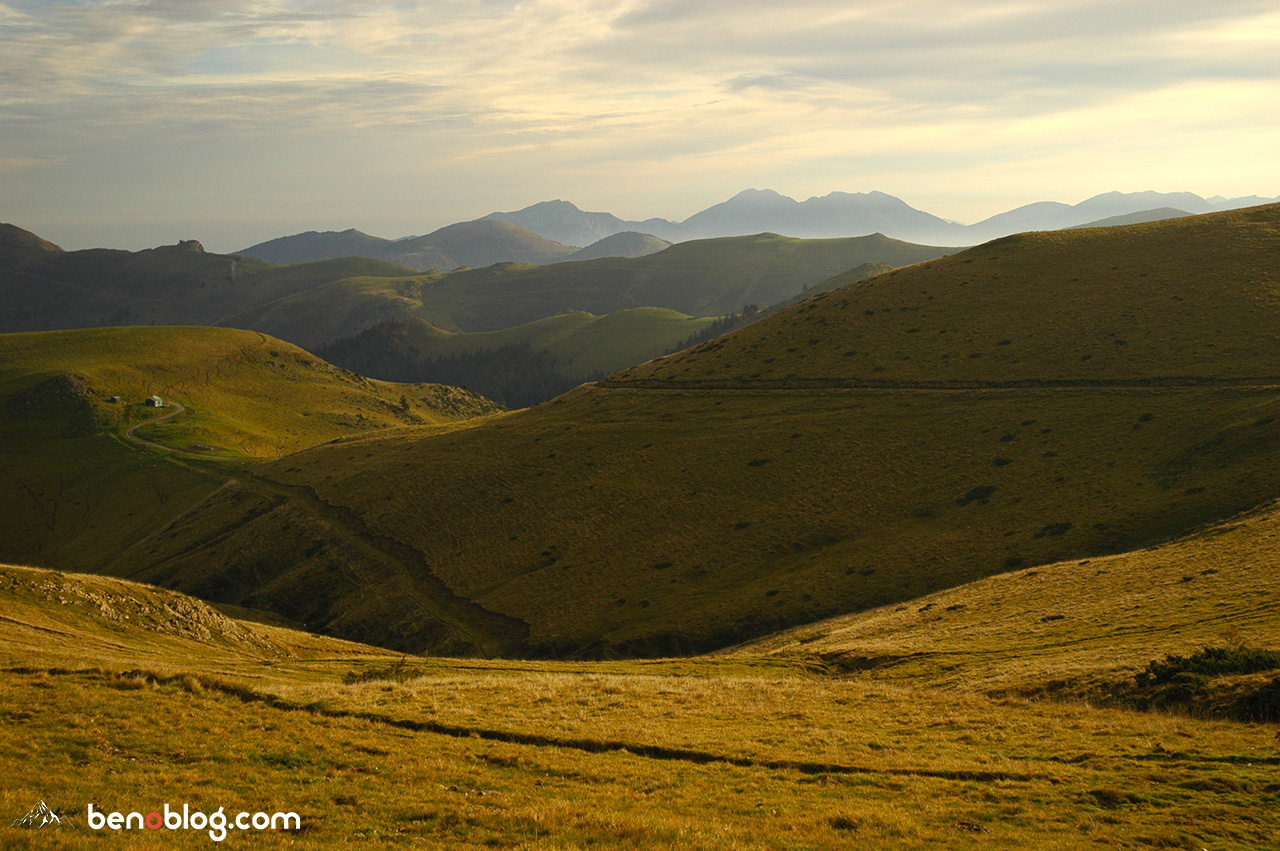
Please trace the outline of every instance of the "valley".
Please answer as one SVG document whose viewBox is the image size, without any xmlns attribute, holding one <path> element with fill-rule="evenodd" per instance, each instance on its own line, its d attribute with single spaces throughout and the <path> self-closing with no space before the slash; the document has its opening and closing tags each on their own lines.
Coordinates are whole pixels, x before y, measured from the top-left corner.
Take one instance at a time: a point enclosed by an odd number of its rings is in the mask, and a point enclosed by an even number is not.
<svg viewBox="0 0 1280 851">
<path fill-rule="evenodd" d="M 827 848 L 852 841 L 896 847 L 1264 847 L 1274 839 L 1278 633 L 1275 526 L 1280 495 L 1280 205 L 1104 228 L 1018 235 L 909 265 L 830 275 L 787 305 L 727 334 L 613 373 L 537 406 L 510 412 L 459 388 L 372 381 L 254 330 L 154 326 L 11 334 L 0 337 L 4 517 L 0 569 L 0 654 L 11 711 L 0 759 L 19 773 L 30 741 L 51 767 L 45 785 L 0 792 L 9 810 L 26 812 L 33 794 L 82 803 L 122 775 L 118 807 L 149 806 L 147 795 L 249 804 L 252 788 L 301 813 L 307 845 L 339 847 L 353 836 L 474 847 L 698 846 Z M 533 323 L 561 357 L 643 357 L 609 316 L 578 313 Z M 526 331 L 447 331 L 420 323 L 403 329 L 404 343 L 441 356 Z M 498 267 L 454 275 L 495 288 L 551 273 Z M 714 320 L 649 310 L 627 317 L 666 325 L 673 340 Z M 140 403 L 154 393 L 183 406 L 170 419 Z M 173 720 L 164 737 L 146 739 L 156 711 Z M 244 781 L 224 778 L 232 753 Z"/>
</svg>

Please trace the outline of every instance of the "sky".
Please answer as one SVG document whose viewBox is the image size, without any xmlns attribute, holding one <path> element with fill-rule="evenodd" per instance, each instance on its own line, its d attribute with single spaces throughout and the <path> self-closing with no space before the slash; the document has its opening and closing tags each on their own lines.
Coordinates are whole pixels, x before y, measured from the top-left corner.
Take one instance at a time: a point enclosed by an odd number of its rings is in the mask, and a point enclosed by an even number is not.
<svg viewBox="0 0 1280 851">
<path fill-rule="evenodd" d="M 0 0 L 0 221 L 12 222 L 70 249 L 102 246 L 136 249 L 193 238 L 223 253 L 298 231 L 356 228 L 385 238 L 426 233 L 444 225 L 556 198 L 630 219 L 683 219 L 746 188 L 769 188 L 801 200 L 833 191 L 884 191 L 930 213 L 968 223 L 1035 200 L 1075 203 L 1105 191 L 1188 191 L 1207 196 L 1280 195 L 1280 5 L 1273 0 L 1060 0 L 1054 3 L 981 0 L 769 0 L 83 0 L 76 2 Z"/>
</svg>

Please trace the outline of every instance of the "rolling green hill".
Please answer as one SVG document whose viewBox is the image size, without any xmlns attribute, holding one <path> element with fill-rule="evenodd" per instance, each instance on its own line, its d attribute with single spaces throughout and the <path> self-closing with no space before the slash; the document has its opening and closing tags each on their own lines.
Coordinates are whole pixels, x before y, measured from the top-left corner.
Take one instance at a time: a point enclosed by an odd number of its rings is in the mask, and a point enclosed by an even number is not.
<svg viewBox="0 0 1280 851">
<path fill-rule="evenodd" d="M 235 459 L 256 459 L 292 452 L 318 443 L 380 430 L 416 426 L 423 435 L 495 411 L 492 403 L 461 390 L 433 385 L 394 385 L 365 379 L 329 365 L 295 346 L 248 331 L 187 327 L 137 327 L 0 335 L 0 504 L 0 551 L 6 559 L 84 570 L 98 570 L 145 537 L 155 534 L 242 475 Z M 159 411 L 142 404 L 150 395 L 162 395 L 169 407 Z"/>
<path fill-rule="evenodd" d="M 483 332 L 514 328 L 570 311 L 602 315 L 640 307 L 660 307 L 699 317 L 727 315 L 741 310 L 744 304 L 768 305 L 789 299 L 837 275 L 870 264 L 900 266 L 944 255 L 954 249 L 918 246 L 876 236 L 848 239 L 802 240 L 768 235 L 697 241 L 674 245 L 658 253 L 635 258 L 615 257 L 539 266 L 512 264 L 393 279 L 365 278 L 339 282 L 288 297 L 227 318 L 222 324 L 251 328 L 315 347 L 389 319 L 415 316 L 450 331 Z"/>
<path fill-rule="evenodd" d="M 110 569 L 227 602 L 296 614 L 311 587 L 329 589 L 301 620 L 340 634 L 410 649 L 483 645 L 488 652 L 604 655 L 684 651 L 721 646 L 786 626 L 906 600 L 1012 569 L 1117 553 L 1156 544 L 1280 496 L 1280 383 L 1272 334 L 1280 207 L 1122 228 L 1014 238 L 823 293 L 724 338 L 616 375 L 607 382 L 470 429 L 423 438 L 400 432 L 310 449 L 259 468 L 255 482 L 240 482 Z M 452 609 L 424 628 L 414 612 L 443 593 Z M 377 596 L 377 622 L 369 618 L 370 590 L 386 583 L 396 592 Z"/>
<path fill-rule="evenodd" d="M 638 257 L 659 252 L 671 246 L 671 242 L 649 234 L 632 231 L 626 231 L 608 236 L 585 247 L 565 259 L 572 260 L 585 260 L 616 256 L 625 257 Z"/>
<path fill-rule="evenodd" d="M 364 375 L 394 381 L 428 381 L 466 386 L 510 407 L 524 407 L 552 399 L 586 380 L 593 380 L 710 338 L 787 307 L 817 293 L 834 289 L 893 268 L 884 263 L 866 263 L 816 284 L 784 302 L 748 314 L 731 314 L 719 319 L 691 317 L 666 308 L 631 308 L 598 317 L 582 311 L 572 311 L 499 331 L 453 333 L 421 318 L 391 319 L 315 350 L 321 357 Z M 325 314 L 315 316 L 312 331 L 325 328 Z"/>
<path fill-rule="evenodd" d="M 355 277 L 320 285 L 310 290 L 281 298 L 225 317 L 217 324 L 256 330 L 289 340 L 308 349 L 315 349 L 339 339 L 351 336 L 386 321 L 415 318 L 452 329 L 458 328 L 446 309 L 436 309 L 423 303 L 422 294 L 439 278 L 434 275 L 409 277 Z"/>
<path fill-rule="evenodd" d="M 711 346 L 629 370 L 618 381 L 687 385 L 700 382 L 779 386 L 964 385 L 1129 382 L 1182 379 L 1189 382 L 1280 377 L 1280 313 L 1276 309 L 1280 262 L 1275 223 L 1280 208 L 1274 205 L 1230 213 L 1082 232 L 1044 232 L 1007 237 L 933 263 L 892 271 L 841 291 L 823 294 L 768 326 L 758 325 Z"/>
</svg>

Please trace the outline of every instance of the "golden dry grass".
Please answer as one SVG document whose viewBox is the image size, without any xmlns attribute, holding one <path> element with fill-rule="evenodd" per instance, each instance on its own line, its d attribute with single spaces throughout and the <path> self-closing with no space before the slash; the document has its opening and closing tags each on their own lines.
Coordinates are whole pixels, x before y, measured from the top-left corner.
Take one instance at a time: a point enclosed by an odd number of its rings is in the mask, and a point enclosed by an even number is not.
<svg viewBox="0 0 1280 851">
<path fill-rule="evenodd" d="M 408 660 L 414 679 L 342 685 L 344 671 L 398 666 L 395 656 L 249 623 L 230 625 L 242 637 L 220 645 L 188 634 L 193 624 L 219 623 L 214 614 L 169 592 L 113 581 L 4 567 L 0 572 L 0 662 L 5 724 L 0 726 L 0 767 L 11 780 L 0 793 L 0 809 L 16 818 L 41 799 L 83 820 L 85 801 L 115 810 L 148 812 L 163 803 L 300 813 L 304 833 L 255 833 L 255 845 L 330 848 L 377 841 L 447 848 L 831 848 L 853 843 L 881 848 L 1260 848 L 1273 841 L 1278 828 L 1275 725 L 1234 724 L 1061 703 L 995 699 L 951 687 L 820 676 L 762 658 L 578 664 Z M 6 826 L 0 832 L 6 848 L 88 848 L 102 841 L 84 830 L 36 833 Z M 130 835 L 132 847 L 205 844 L 204 834 Z M 113 612 L 151 612 L 129 624 L 105 614 L 104 600 Z M 32 627 L 49 639 L 30 643 Z"/>
<path fill-rule="evenodd" d="M 1050 689 L 1083 695 L 1105 684 L 1131 678 L 1150 661 L 1172 653 L 1186 654 L 1205 646 L 1239 642 L 1258 647 L 1280 647 L 1280 541 L 1280 515 L 1274 505 L 1163 546 L 1127 553 L 1051 564 L 1000 575 L 901 604 L 799 627 L 725 652 L 751 659 L 778 654 L 844 670 L 865 669 L 879 681 L 926 682 L 993 692 L 1040 692 Z"/>
</svg>

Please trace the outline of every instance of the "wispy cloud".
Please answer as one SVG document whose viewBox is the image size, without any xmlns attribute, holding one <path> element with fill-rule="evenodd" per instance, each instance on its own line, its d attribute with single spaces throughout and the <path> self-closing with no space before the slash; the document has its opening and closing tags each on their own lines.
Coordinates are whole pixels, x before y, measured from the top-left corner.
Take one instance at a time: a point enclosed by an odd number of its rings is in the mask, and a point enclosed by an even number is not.
<svg viewBox="0 0 1280 851">
<path fill-rule="evenodd" d="M 750 99 L 768 90 L 825 110 L 893 100 L 900 110 L 973 107 L 997 117 L 1046 113 L 1193 81 L 1277 80 L 1280 70 L 1273 55 L 1280 28 L 1272 3 L 1169 4 L 1152 2 L 980 3 L 811 3 L 804 7 L 748 2 L 572 2 L 533 0 L 522 3 L 319 3 L 297 0 L 162 2 L 151 1 L 0 7 L 0 76 L 7 101 L 49 107 L 92 99 L 109 107 L 89 111 L 99 120 L 160 110 L 195 113 L 238 92 L 255 120 L 288 117 L 327 98 L 364 126 L 470 113 L 479 122 L 594 124 L 603 104 L 632 103 L 647 108 L 704 102 L 713 94 Z M 351 98 L 372 88 L 398 97 Z"/>
<path fill-rule="evenodd" d="M 878 188 L 904 193 L 939 174 L 1057 160 L 1069 140 L 1093 157 L 1178 133 L 1201 144 L 1221 127 L 1273 139 L 1280 127 L 1274 104 L 1280 101 L 1280 14 L 1271 1 L 1223 0 L 1211 3 L 992 0 L 961 4 L 939 0 L 813 0 L 785 6 L 761 0 L 399 0 L 98 0 L 53 2 L 0 2 L 0 158 L 15 163 L 49 157 L 101 166 L 103 151 L 138 152 L 195 138 L 224 139 L 226 150 L 254 151 L 253 139 L 297 147 L 297 157 L 330 167 L 347 150 L 383 162 L 385 172 L 414 173 L 473 199 L 494 198 L 503 189 L 565 196 L 578 186 L 657 204 L 656 174 L 677 175 L 684 193 L 701 192 L 707 204 L 727 189 L 773 181 L 784 191 Z M 1186 148 L 1152 160 L 1167 169 L 1193 160 L 1199 152 Z M 203 146 L 202 168 L 231 165 Z M 1273 192 L 1274 173 L 1259 173 L 1257 191 Z M 1243 180 L 1240 161 L 1222 177 Z M 266 161 L 238 165 L 260 175 Z"/>
<path fill-rule="evenodd" d="M 61 158 L 37 157 L 0 157 L 0 175 L 11 175 L 56 166 L 65 160 Z"/>
</svg>

